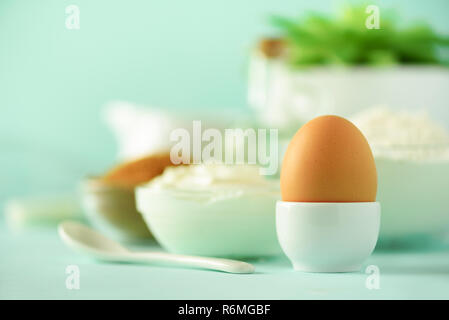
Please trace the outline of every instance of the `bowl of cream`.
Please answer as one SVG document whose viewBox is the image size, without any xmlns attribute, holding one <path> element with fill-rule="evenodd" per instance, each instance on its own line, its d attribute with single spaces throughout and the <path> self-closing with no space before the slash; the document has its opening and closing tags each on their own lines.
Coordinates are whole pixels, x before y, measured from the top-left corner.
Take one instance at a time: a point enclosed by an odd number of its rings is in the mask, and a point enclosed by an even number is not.
<svg viewBox="0 0 449 320">
<path fill-rule="evenodd" d="M 279 181 L 268 179 L 260 174 L 258 166 L 244 165 L 200 164 L 167 168 L 164 173 L 147 184 L 136 188 L 136 204 L 146 223 L 160 244 L 169 252 L 196 255 L 252 257 L 274 255 L 281 252 L 276 236 L 275 223 L 275 211 L 276 201 L 280 199 Z"/>
</svg>

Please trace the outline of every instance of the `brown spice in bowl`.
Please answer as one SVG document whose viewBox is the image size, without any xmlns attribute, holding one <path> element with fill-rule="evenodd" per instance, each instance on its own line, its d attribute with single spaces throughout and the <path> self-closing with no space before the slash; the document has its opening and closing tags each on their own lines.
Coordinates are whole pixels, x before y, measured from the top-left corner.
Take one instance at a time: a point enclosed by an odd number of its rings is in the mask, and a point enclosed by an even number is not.
<svg viewBox="0 0 449 320">
<path fill-rule="evenodd" d="M 110 170 L 101 178 L 103 182 L 113 185 L 128 188 L 133 188 L 141 184 L 149 181 L 155 177 L 163 173 L 165 168 L 173 165 L 170 159 L 170 153 L 164 153 L 162 154 L 158 154 L 146 156 L 132 161 L 123 163 L 116 166 Z"/>
</svg>

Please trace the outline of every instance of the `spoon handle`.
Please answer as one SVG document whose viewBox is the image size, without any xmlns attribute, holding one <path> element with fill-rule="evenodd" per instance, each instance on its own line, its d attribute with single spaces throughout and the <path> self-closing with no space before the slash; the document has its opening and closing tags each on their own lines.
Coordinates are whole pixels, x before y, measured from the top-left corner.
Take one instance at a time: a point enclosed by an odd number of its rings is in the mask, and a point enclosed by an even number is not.
<svg viewBox="0 0 449 320">
<path fill-rule="evenodd" d="M 227 259 L 183 255 L 158 252 L 131 252 L 127 258 L 136 262 L 148 263 L 153 264 L 158 264 L 189 267 L 200 268 L 221 271 L 231 273 L 253 273 L 255 269 L 254 266 L 248 263 L 240 261 Z"/>
</svg>

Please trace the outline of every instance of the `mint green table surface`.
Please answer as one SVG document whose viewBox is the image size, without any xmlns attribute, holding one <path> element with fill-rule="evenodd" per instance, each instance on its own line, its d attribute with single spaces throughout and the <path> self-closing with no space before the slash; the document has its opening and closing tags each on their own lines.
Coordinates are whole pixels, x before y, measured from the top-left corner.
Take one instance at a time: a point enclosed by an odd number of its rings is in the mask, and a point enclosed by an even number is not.
<svg viewBox="0 0 449 320">
<path fill-rule="evenodd" d="M 395 251 L 375 252 L 366 263 L 377 265 L 380 271 L 380 289 L 368 290 L 365 284 L 368 276 L 363 270 L 358 273 L 328 274 L 317 274 L 297 272 L 292 270 L 287 259 L 283 257 L 254 261 L 257 273 L 248 275 L 237 275 L 201 270 L 169 268 L 141 265 L 99 263 L 76 253 L 65 247 L 54 229 L 27 230 L 18 234 L 12 234 L 1 220 L 0 225 L 0 299 L 7 299 L 449 299 L 449 252 L 444 249 L 417 252 L 409 251 L 399 252 Z M 65 273 L 67 265 L 78 265 L 80 272 L 80 290 L 68 290 L 65 285 L 67 274 Z"/>
</svg>

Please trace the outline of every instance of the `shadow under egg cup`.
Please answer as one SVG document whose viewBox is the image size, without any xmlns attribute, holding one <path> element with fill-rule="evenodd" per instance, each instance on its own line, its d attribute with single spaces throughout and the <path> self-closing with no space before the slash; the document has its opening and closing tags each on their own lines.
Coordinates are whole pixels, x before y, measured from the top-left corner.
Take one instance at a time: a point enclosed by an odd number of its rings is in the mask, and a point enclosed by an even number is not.
<svg viewBox="0 0 449 320">
<path fill-rule="evenodd" d="M 352 272 L 360 270 L 365 259 L 369 257 L 375 247 L 378 237 L 380 226 L 380 204 L 376 202 L 335 202 L 331 203 L 325 202 L 294 202 L 278 201 L 276 205 L 276 229 L 279 242 L 284 252 L 292 263 L 295 270 L 310 272 Z"/>
</svg>

